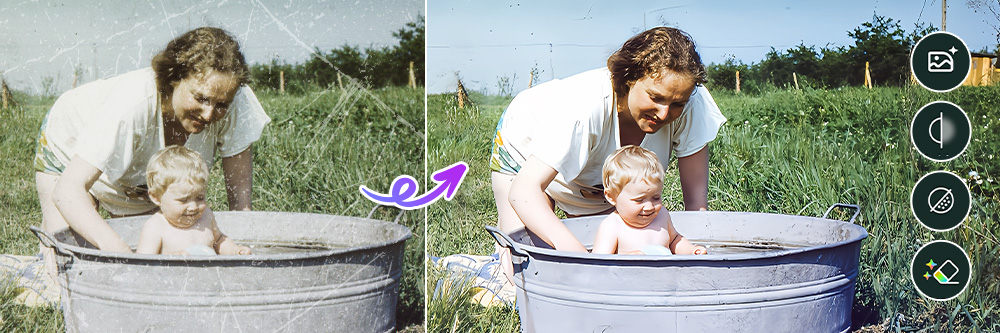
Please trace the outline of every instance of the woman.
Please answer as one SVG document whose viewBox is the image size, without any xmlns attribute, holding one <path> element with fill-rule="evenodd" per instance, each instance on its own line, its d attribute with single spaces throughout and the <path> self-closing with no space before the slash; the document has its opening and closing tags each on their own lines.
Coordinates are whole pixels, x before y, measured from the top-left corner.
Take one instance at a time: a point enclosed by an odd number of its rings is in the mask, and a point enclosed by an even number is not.
<svg viewBox="0 0 1000 333">
<path fill-rule="evenodd" d="M 216 153 L 221 154 L 230 210 L 251 210 L 252 143 L 259 138 L 265 125 L 271 121 L 247 84 L 250 73 L 237 41 L 222 29 L 205 27 L 192 30 L 172 40 L 152 61 L 152 67 L 89 83 L 64 93 L 55 103 L 42 123 L 35 156 L 36 185 L 42 210 L 43 229 L 53 233 L 70 228 L 101 250 L 131 253 L 130 248 L 97 212 L 98 204 L 115 217 L 153 213 L 156 207 L 146 195 L 145 168 L 150 157 L 165 146 L 182 145 L 197 151 L 210 166 Z M 47 262 L 51 260 L 51 251 L 46 251 Z"/>
<path fill-rule="evenodd" d="M 714 139 L 725 118 L 703 84 L 707 81 L 705 69 L 690 37 L 679 29 L 660 27 L 645 31 L 631 38 L 609 58 L 607 67 L 582 73 L 565 79 L 548 82 L 522 92 L 510 103 L 498 124 L 491 161 L 493 191 L 498 210 L 499 228 L 507 233 L 523 225 L 558 250 L 586 252 L 584 245 L 576 239 L 553 212 L 556 205 L 571 217 L 611 213 L 613 207 L 604 200 L 601 170 L 606 157 L 622 146 L 635 145 L 654 151 L 663 165 L 668 165 L 671 154 L 676 154 L 686 210 L 707 210 L 709 143 Z M 503 251 L 504 261 L 509 264 L 509 255 Z"/>
</svg>

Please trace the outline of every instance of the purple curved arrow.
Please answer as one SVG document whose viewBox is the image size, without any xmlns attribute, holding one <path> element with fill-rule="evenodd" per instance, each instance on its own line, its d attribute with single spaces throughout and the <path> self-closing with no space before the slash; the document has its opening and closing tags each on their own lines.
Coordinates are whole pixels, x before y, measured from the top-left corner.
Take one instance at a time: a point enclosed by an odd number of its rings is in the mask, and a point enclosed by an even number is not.
<svg viewBox="0 0 1000 333">
<path fill-rule="evenodd" d="M 392 183 L 388 194 L 375 192 L 362 185 L 359 188 L 363 195 L 373 202 L 383 205 L 389 205 L 408 210 L 421 208 L 431 204 L 443 197 L 450 201 L 463 180 L 469 166 L 464 162 L 457 162 L 448 167 L 439 170 L 432 174 L 432 178 L 438 185 L 429 192 L 421 196 L 414 198 L 419 186 L 415 179 L 408 175 L 398 176 Z"/>
</svg>

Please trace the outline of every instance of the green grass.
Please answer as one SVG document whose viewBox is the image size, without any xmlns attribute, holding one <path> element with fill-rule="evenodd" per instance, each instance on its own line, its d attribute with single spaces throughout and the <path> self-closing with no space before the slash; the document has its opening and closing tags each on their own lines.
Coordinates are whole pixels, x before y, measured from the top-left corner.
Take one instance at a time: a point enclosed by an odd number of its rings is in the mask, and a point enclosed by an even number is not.
<svg viewBox="0 0 1000 333">
<path fill-rule="evenodd" d="M 443 256 L 456 253 L 487 254 L 494 252 L 493 241 L 482 226 L 496 224 L 496 211 L 489 176 L 489 155 L 496 124 L 510 98 L 499 98 L 472 93 L 475 103 L 473 107 L 459 108 L 453 95 L 428 95 L 427 121 L 428 125 L 428 170 L 437 170 L 457 161 L 465 161 L 469 166 L 468 174 L 452 200 L 438 202 L 428 208 L 427 227 L 428 236 L 427 245 L 428 255 Z M 485 308 L 468 302 L 468 287 L 459 284 L 446 289 L 444 298 L 428 299 L 427 332 L 519 332 L 517 312 L 502 308 Z M 428 265 L 428 295 L 432 294 L 439 281 L 444 281 L 448 274 Z"/>
<path fill-rule="evenodd" d="M 919 87 L 818 90 L 776 90 L 757 95 L 735 94 L 730 91 L 712 91 L 717 103 L 729 119 L 711 146 L 709 197 L 711 209 L 819 216 L 834 202 L 858 204 L 863 209 L 856 222 L 866 228 L 870 235 L 863 243 L 853 317 L 856 327 L 943 329 L 947 326 L 970 330 L 973 325 L 985 331 L 1000 331 L 1000 242 L 997 210 L 1000 194 L 1000 86 L 983 87 L 963 87 L 947 94 L 930 93 Z M 429 207 L 427 252 L 438 257 L 456 253 L 487 254 L 493 252 L 492 241 L 481 226 L 496 223 L 496 213 L 489 182 L 488 155 L 495 124 L 510 98 L 474 95 L 475 106 L 459 110 L 452 95 L 428 96 L 428 164 L 432 170 L 462 159 L 470 164 L 470 172 L 454 200 Z M 921 298 L 908 277 L 911 258 L 921 245 L 936 239 L 951 240 L 968 250 L 974 269 L 972 283 L 960 297 L 944 303 Z M 911 214 L 908 201 L 911 189 L 919 177 L 934 170 L 949 170 L 967 179 L 973 194 L 973 210 L 963 226 L 948 232 L 933 232 L 921 226 Z M 973 125 L 972 141 L 963 156 L 946 163 L 934 163 L 918 155 L 909 140 L 909 124 L 918 109 L 934 99 L 954 102 L 968 113 Z M 453 326 L 462 332 L 517 331 L 517 315 L 511 312 L 452 304 L 453 295 L 428 302 L 428 331 L 451 331 Z M 669 168 L 664 191 L 665 207 L 675 211 L 683 208 L 675 161 Z M 428 273 L 428 286 L 435 286 L 445 275 Z M 466 293 L 460 288 L 453 288 L 452 294 Z M 968 175 L 976 170 L 978 178 Z"/>
<path fill-rule="evenodd" d="M 20 255 L 33 255 L 38 252 L 38 241 L 30 232 L 26 226 L 40 224 L 41 215 L 34 183 L 34 172 L 31 162 L 34 152 L 35 141 L 42 118 L 55 99 L 15 94 L 14 98 L 20 103 L 16 108 L 0 109 L 0 253 Z M 52 332 L 63 331 L 62 315 L 55 307 L 31 308 L 11 302 L 17 294 L 12 281 L 6 276 L 0 276 L 0 332 Z"/>
<path fill-rule="evenodd" d="M 373 189 L 387 189 L 394 177 L 406 174 L 422 180 L 424 172 L 423 130 L 424 104 L 424 89 L 386 88 L 370 91 L 351 88 L 342 90 L 313 89 L 301 95 L 284 95 L 270 91 L 257 91 L 257 95 L 272 121 L 254 146 L 253 203 L 255 210 L 303 212 L 365 217 L 376 205 L 359 194 L 358 187 L 363 184 Z M 22 109 L 0 110 L 0 218 L 0 253 L 31 255 L 37 253 L 37 241 L 26 227 L 41 223 L 31 161 L 39 124 L 55 99 L 18 95 Z M 422 325 L 424 317 L 423 265 L 424 251 L 424 213 L 418 210 L 406 212 L 398 222 L 412 229 L 413 237 L 407 241 L 397 314 L 397 327 L 402 328 Z M 9 295 L 0 294 L 1 331 L 62 331 L 61 314 L 55 309 L 32 309 L 11 305 Z M 228 210 L 220 162 L 215 162 L 209 187 L 209 205 L 217 210 Z M 380 208 L 374 218 L 392 221 L 398 212 L 395 208 Z"/>
</svg>

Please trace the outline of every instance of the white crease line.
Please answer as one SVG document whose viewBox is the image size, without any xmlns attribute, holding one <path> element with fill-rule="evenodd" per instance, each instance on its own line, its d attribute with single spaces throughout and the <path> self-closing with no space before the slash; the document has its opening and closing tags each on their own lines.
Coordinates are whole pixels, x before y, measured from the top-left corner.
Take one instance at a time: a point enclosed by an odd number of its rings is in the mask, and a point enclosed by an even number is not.
<svg viewBox="0 0 1000 333">
<path fill-rule="evenodd" d="M 132 31 L 148 22 L 149 21 L 142 21 L 144 22 L 137 23 L 131 28 L 130 29 L 121 31 L 106 38 L 104 42 L 106 43 L 110 42 L 110 40 L 116 37 Z"/>
<path fill-rule="evenodd" d="M 9 69 L 4 71 L 3 74 L 5 75 L 24 66 L 25 65 L 36 62 L 41 60 L 44 56 L 39 56 L 39 57 L 32 59 L 30 59 L 24 62 L 20 65 Z"/>
<path fill-rule="evenodd" d="M 243 42 L 241 43 L 245 46 L 249 36 L 253 20 L 253 16 L 255 8 L 256 7 L 250 7 L 251 11 L 248 18 L 248 22 L 247 29 L 243 37 Z M 220 3 L 221 7 L 222 3 Z M 223 3 L 225 2 L 224 0 Z"/>
<path fill-rule="evenodd" d="M 78 42 L 74 45 L 68 48 L 62 49 L 64 48 L 60 48 L 56 54 L 48 60 L 50 62 L 54 60 L 58 57 L 64 53 L 76 48 L 77 47 L 83 43 L 82 41 L 76 41 Z"/>
</svg>

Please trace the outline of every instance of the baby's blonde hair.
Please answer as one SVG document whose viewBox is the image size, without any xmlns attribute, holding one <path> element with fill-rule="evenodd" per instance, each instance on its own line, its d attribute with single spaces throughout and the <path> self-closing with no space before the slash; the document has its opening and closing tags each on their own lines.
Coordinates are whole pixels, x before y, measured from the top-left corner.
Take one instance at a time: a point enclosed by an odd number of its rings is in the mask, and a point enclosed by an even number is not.
<svg viewBox="0 0 1000 333">
<path fill-rule="evenodd" d="M 662 165 L 654 152 L 638 146 L 629 145 L 619 149 L 613 154 L 607 158 L 604 164 L 602 173 L 603 183 L 605 190 L 610 197 L 616 197 L 625 186 L 629 183 L 636 180 L 641 180 L 649 184 L 662 184 L 665 171 Z"/>
<path fill-rule="evenodd" d="M 162 197 L 169 185 L 179 182 L 186 182 L 196 185 L 206 185 L 209 172 L 206 164 L 199 153 L 183 146 L 173 145 L 165 148 L 156 153 L 150 160 L 147 166 L 146 177 L 149 195 L 158 198 Z"/>
</svg>

